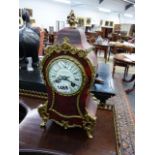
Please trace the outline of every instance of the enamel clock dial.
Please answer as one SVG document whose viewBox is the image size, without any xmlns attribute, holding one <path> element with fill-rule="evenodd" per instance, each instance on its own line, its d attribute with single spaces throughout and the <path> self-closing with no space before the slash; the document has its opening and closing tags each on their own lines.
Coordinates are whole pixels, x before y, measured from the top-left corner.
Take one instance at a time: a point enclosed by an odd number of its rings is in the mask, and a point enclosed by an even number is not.
<svg viewBox="0 0 155 155">
<path fill-rule="evenodd" d="M 81 69 L 80 64 L 76 63 L 74 59 L 58 58 L 60 59 L 57 59 L 50 64 L 48 70 L 48 76 L 49 82 L 53 89 L 58 93 L 64 95 L 70 95 L 75 94 L 79 91 L 82 86 L 83 80 L 82 67 Z"/>
</svg>

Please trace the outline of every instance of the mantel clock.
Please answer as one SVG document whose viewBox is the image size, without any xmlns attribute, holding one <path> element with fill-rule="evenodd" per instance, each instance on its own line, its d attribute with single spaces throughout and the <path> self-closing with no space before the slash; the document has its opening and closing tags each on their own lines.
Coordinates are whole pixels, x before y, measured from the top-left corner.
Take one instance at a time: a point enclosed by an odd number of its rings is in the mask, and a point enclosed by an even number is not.
<svg viewBox="0 0 155 155">
<path fill-rule="evenodd" d="M 48 100 L 42 105 L 38 109 L 39 113 L 42 118 L 41 126 L 44 127 L 49 119 L 53 120 L 56 123 L 62 126 L 66 129 L 72 127 L 79 127 L 84 128 L 87 132 L 89 138 L 92 138 L 92 134 L 96 119 L 97 102 L 93 98 L 89 91 L 94 81 L 95 77 L 95 69 L 92 64 L 88 57 L 89 52 L 85 50 L 77 48 L 69 43 L 69 39 L 65 38 L 62 44 L 57 44 L 50 46 L 46 49 L 46 54 L 43 59 L 42 64 L 42 72 L 48 95 Z"/>
</svg>

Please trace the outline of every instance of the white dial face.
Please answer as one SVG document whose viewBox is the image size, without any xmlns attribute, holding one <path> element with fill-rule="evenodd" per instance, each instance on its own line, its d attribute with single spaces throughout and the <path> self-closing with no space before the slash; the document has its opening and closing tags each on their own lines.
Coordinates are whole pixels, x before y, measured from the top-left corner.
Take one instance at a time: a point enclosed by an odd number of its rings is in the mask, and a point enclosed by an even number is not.
<svg viewBox="0 0 155 155">
<path fill-rule="evenodd" d="M 75 93 L 78 92 L 81 87 L 82 83 L 82 72 L 80 68 L 77 64 L 70 60 L 63 58 L 62 59 L 58 59 L 52 63 L 49 67 L 49 80 L 52 85 L 57 92 L 63 94 L 70 95 Z"/>
</svg>

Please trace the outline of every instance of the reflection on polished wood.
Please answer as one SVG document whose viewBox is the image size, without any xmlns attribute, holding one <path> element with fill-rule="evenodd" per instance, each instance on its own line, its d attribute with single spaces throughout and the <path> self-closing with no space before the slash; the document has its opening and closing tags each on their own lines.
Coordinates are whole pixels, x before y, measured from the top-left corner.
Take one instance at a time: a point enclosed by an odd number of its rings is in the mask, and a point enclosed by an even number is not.
<svg viewBox="0 0 155 155">
<path fill-rule="evenodd" d="M 98 118 L 94 132 L 94 138 L 90 139 L 86 136 L 85 131 L 80 128 L 75 128 L 66 130 L 52 122 L 53 121 L 49 121 L 45 129 L 40 128 L 39 124 L 40 124 L 41 119 L 38 114 L 37 109 L 40 104 L 44 103 L 44 100 L 32 99 L 33 98 L 24 97 L 20 97 L 20 104 L 24 103 L 27 107 L 29 109 L 27 115 L 21 123 L 20 122 L 19 129 L 19 134 L 20 138 L 19 140 L 20 145 L 20 149 L 45 149 L 48 151 L 52 151 L 54 150 L 59 152 L 63 152 L 68 154 L 79 155 L 116 155 L 116 144 L 114 127 L 112 111 L 104 110 L 98 110 L 97 115 Z"/>
</svg>

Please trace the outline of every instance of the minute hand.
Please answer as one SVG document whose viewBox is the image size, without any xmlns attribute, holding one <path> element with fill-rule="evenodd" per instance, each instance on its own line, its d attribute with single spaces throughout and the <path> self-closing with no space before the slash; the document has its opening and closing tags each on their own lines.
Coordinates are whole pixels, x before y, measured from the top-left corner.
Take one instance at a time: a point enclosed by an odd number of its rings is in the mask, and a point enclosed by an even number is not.
<svg viewBox="0 0 155 155">
<path fill-rule="evenodd" d="M 79 86 L 79 85 L 68 79 L 66 80 L 70 82 L 72 87 Z"/>
</svg>

